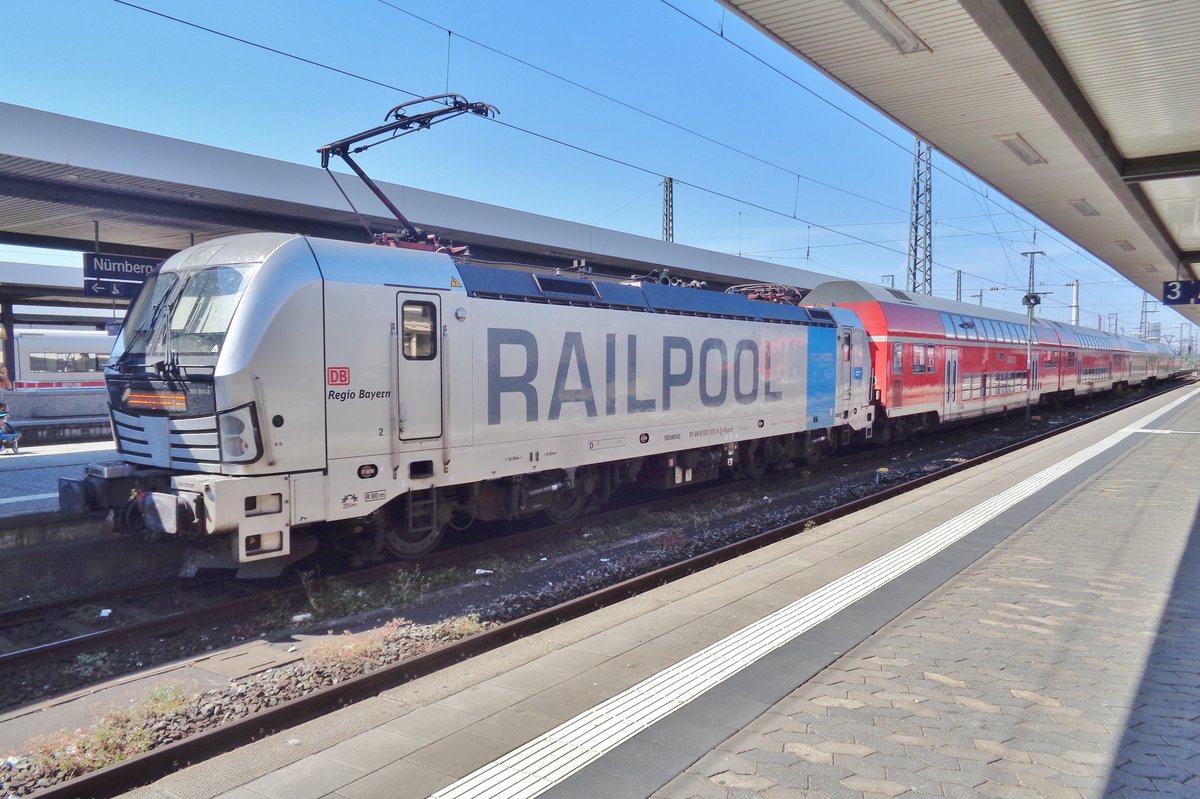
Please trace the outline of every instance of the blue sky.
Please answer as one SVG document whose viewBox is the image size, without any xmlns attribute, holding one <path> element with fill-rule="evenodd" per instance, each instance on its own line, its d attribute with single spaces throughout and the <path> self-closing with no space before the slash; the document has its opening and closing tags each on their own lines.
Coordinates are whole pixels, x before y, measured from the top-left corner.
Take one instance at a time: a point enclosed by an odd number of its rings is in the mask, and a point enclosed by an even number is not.
<svg viewBox="0 0 1200 799">
<path fill-rule="evenodd" d="M 675 178 L 675 241 L 877 283 L 889 275 L 904 286 L 913 137 L 710 0 L 606 0 L 602 2 L 434 0 L 130 0 L 142 9 L 112 0 L 8 0 L 0 6 L 9 35 L 0 51 L 0 101 L 314 166 L 317 146 L 380 123 L 386 110 L 415 96 L 452 92 L 499 107 L 497 121 L 464 117 L 371 150 L 358 159 L 371 175 L 386 181 L 656 238 L 661 235 L 662 175 Z M 1083 324 L 1117 313 L 1124 333 L 1138 330 L 1143 292 L 963 170 L 934 153 L 934 293 L 953 298 L 956 270 L 963 270 L 963 300 L 1019 311 L 1028 271 L 1021 251 L 1044 250 L 1037 272 L 1047 317 L 1069 320 L 1070 281 L 1080 279 Z M 42 256 L 0 245 L 0 259 L 78 264 L 78 257 Z M 1178 336 L 1180 317 L 1163 309 L 1151 317 Z"/>
</svg>

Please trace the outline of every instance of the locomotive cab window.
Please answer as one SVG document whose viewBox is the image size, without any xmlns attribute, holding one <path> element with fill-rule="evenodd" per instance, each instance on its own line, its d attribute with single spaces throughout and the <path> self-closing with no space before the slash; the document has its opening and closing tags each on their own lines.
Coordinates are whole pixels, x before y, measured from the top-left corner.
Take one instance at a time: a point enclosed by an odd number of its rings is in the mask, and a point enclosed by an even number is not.
<svg viewBox="0 0 1200 799">
<path fill-rule="evenodd" d="M 409 360 L 432 360 L 437 354 L 435 333 L 437 329 L 436 309 L 432 303 L 411 301 L 405 301 L 402 306 L 402 350 L 405 358 Z"/>
</svg>

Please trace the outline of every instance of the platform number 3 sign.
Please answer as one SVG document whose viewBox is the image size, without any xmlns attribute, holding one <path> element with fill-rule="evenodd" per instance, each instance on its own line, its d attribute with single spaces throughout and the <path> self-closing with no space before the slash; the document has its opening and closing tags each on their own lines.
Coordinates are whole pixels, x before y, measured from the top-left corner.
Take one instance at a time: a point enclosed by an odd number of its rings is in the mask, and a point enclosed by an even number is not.
<svg viewBox="0 0 1200 799">
<path fill-rule="evenodd" d="M 1194 304 L 1200 299 L 1197 295 L 1200 291 L 1200 281 L 1184 280 L 1168 281 L 1163 283 L 1163 295 L 1162 300 L 1165 305 L 1173 305 Z"/>
</svg>

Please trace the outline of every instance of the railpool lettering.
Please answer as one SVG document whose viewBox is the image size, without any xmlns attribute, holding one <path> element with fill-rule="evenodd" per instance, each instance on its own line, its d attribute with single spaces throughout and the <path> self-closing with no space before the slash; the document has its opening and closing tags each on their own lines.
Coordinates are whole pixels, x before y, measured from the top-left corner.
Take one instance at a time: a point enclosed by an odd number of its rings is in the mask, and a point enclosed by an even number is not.
<svg viewBox="0 0 1200 799">
<path fill-rule="evenodd" d="M 638 334 L 605 333 L 603 357 L 599 352 L 589 353 L 582 331 L 563 332 L 549 397 L 542 397 L 534 383 L 539 374 L 541 353 L 534 333 L 520 328 L 489 328 L 487 335 L 487 413 L 489 426 L 513 421 L 511 402 L 508 417 L 504 419 L 504 395 L 520 397 L 526 422 L 559 420 L 567 406 L 577 405 L 587 417 L 645 413 L 671 410 L 672 403 L 697 398 L 704 407 L 721 407 L 731 401 L 739 405 L 782 400 L 783 391 L 772 387 L 771 343 L 742 338 L 733 344 L 721 338 L 705 338 L 697 349 L 690 339 L 677 336 L 661 336 L 661 396 L 645 396 L 638 384 L 639 341 Z M 619 402 L 617 367 L 624 346 L 625 368 L 624 403 Z M 599 399 L 593 381 L 593 369 L 602 363 L 604 384 Z"/>
</svg>

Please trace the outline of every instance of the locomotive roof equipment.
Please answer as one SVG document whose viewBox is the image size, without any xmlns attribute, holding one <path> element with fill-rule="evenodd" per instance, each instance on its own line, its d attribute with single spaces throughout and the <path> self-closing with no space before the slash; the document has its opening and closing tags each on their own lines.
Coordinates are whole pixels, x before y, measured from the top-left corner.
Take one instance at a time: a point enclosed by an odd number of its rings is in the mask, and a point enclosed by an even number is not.
<svg viewBox="0 0 1200 799">
<path fill-rule="evenodd" d="M 412 224 L 378 186 L 350 156 L 416 131 L 428 129 L 434 125 L 467 113 L 491 118 L 498 113 L 498 109 L 487 103 L 470 101 L 458 94 L 443 94 L 413 100 L 396 106 L 386 112 L 384 124 L 322 146 L 317 150 L 321 155 L 321 165 L 329 174 L 351 208 L 358 212 L 328 167 L 331 155 L 343 159 L 400 223 L 404 231 L 399 239 L 374 233 L 359 214 L 360 219 L 376 243 L 436 250 L 442 248 L 433 234 L 426 235 Z M 438 108 L 410 115 L 406 109 L 422 103 L 442 103 Z"/>
</svg>

